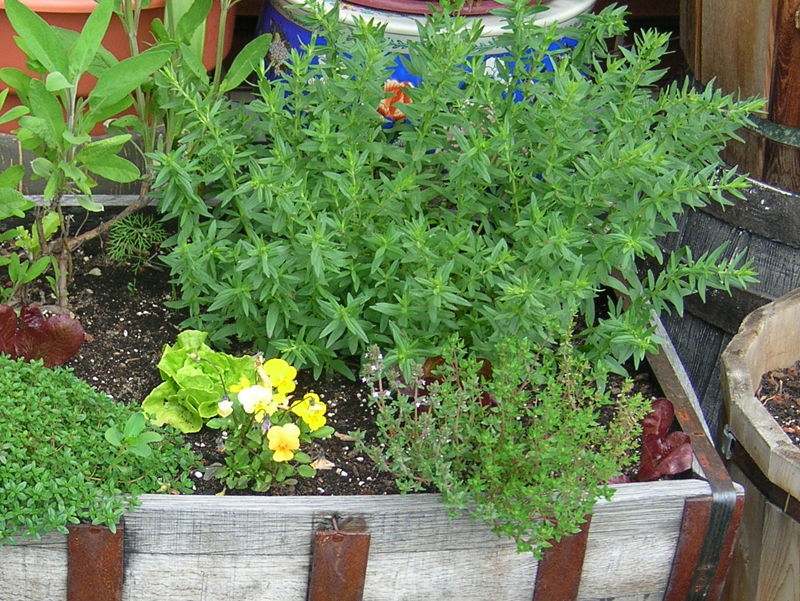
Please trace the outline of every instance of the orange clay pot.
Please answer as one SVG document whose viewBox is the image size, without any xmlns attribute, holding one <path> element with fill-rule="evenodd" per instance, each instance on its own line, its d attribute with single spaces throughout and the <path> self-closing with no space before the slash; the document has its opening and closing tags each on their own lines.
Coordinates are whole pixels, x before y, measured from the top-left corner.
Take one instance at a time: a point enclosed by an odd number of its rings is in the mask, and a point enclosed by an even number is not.
<svg viewBox="0 0 800 601">
<path fill-rule="evenodd" d="M 32 9 L 51 25 L 76 31 L 81 31 L 89 15 L 98 4 L 94 0 L 22 0 L 23 4 Z M 5 0 L 0 0 L 0 68 L 13 67 L 29 72 L 26 68 L 26 57 L 13 40 L 16 34 L 5 13 Z M 155 42 L 151 32 L 151 23 L 155 18 L 163 19 L 166 0 L 152 0 L 148 8 L 143 10 L 140 18 L 138 39 L 140 52 Z M 214 68 L 221 10 L 218 0 L 213 5 L 206 24 L 206 40 L 203 58 L 203 62 L 208 70 Z M 103 42 L 103 46 L 120 60 L 130 56 L 128 41 L 120 19 L 114 14 Z M 231 47 L 236 10 L 235 6 L 229 12 L 226 24 L 224 52 L 227 54 Z M 78 91 L 81 96 L 87 96 L 97 80 L 87 74 L 82 78 Z M 11 89 L 3 108 L 3 112 L 21 103 Z M 16 122 L 0 125 L 0 132 L 9 133 L 18 127 Z M 98 126 L 92 133 L 96 135 L 104 133 L 102 126 Z M 9 86 L 0 80 L 0 92 Z"/>
</svg>

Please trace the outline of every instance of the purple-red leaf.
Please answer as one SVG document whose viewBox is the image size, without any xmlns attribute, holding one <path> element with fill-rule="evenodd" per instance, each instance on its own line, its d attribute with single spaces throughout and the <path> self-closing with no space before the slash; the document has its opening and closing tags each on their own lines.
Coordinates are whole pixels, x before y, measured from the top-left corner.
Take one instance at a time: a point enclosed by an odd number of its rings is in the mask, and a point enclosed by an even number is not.
<svg viewBox="0 0 800 601">
<path fill-rule="evenodd" d="M 17 331 L 18 323 L 17 316 L 13 308 L 7 305 L 0 305 L 0 352 L 9 355 L 12 359 L 16 357 L 14 342 L 14 338 Z"/>
<path fill-rule="evenodd" d="M 32 305 L 25 305 L 20 310 L 20 318 L 24 325 L 33 328 L 39 328 L 43 326 L 46 320 L 43 313 L 39 307 Z"/>
<path fill-rule="evenodd" d="M 651 412 L 642 419 L 642 432 L 644 436 L 651 434 L 661 438 L 665 437 L 669 431 L 674 419 L 674 409 L 673 405 L 668 399 L 661 397 L 652 402 Z"/>
<path fill-rule="evenodd" d="M 653 411 L 642 419 L 643 439 L 640 466 L 636 479 L 641 482 L 655 480 L 663 476 L 678 474 L 691 468 L 693 456 L 689 435 L 679 431 L 667 434 L 674 418 L 674 408 L 671 402 L 663 397 L 653 401 Z"/>
<path fill-rule="evenodd" d="M 22 326 L 18 331 L 18 319 L 13 309 L 6 305 L 0 305 L 0 350 L 13 358 L 22 357 L 27 361 L 42 360 L 45 366 L 50 368 L 64 363 L 77 354 L 86 336 L 82 326 L 77 320 L 66 315 L 56 315 L 45 319 L 40 309 L 34 306 L 23 306 L 20 311 Z"/>
<path fill-rule="evenodd" d="M 37 359 L 41 359 L 46 367 L 50 368 L 56 365 L 61 365 L 77 354 L 85 338 L 85 333 L 82 326 L 78 321 L 66 315 L 54 315 L 45 320 L 37 327 L 31 327 L 26 324 L 19 332 L 16 347 L 18 356 L 24 356 L 28 361 Z"/>
</svg>

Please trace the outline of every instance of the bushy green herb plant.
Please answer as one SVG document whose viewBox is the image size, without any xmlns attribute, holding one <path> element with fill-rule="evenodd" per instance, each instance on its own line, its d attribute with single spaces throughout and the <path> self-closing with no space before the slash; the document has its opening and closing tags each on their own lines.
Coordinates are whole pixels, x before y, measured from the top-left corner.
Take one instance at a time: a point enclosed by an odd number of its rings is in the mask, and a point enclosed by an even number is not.
<svg viewBox="0 0 800 601">
<path fill-rule="evenodd" d="M 68 524 L 83 521 L 107 525 L 113 529 L 127 509 L 136 505 L 138 494 L 160 492 L 172 489 L 188 492 L 192 489 L 187 473 L 198 461 L 172 430 L 159 434 L 143 429 L 138 408 L 122 404 L 95 390 L 63 368 L 47 369 L 38 361 L 27 363 L 0 355 L 0 411 L 3 417 L 0 432 L 0 544 L 26 536 L 38 536 L 53 529 L 64 533 Z"/>
<path fill-rule="evenodd" d="M 722 166 L 717 153 L 760 104 L 676 83 L 661 91 L 652 86 L 663 74 L 657 67 L 667 47 L 667 35 L 643 32 L 633 48 L 610 54 L 604 38 L 625 32 L 621 8 L 587 17 L 582 28 L 562 31 L 534 26 L 526 0 L 509 0 L 501 11 L 510 29 L 497 41 L 510 55 L 488 61 L 475 56 L 479 30 L 457 16 L 434 14 L 420 27 L 420 42 L 408 44 L 409 70 L 423 79 L 419 88 L 402 88 L 410 101 L 395 105 L 408 119 L 395 122 L 384 119 L 376 108 L 396 92 L 385 92 L 387 71 L 394 59 L 379 28 L 362 21 L 350 32 L 343 31 L 336 14 L 310 2 L 314 25 L 329 42 L 292 53 L 286 76 L 273 81 L 261 73 L 258 98 L 243 108 L 212 99 L 173 72 L 168 78 L 182 104 L 185 130 L 179 149 L 156 156 L 155 192 L 161 210 L 181 223 L 166 259 L 182 298 L 173 304 L 191 314 L 185 325 L 209 331 L 212 342 L 223 345 L 227 339 L 251 340 L 269 356 L 280 354 L 295 365 L 348 370 L 341 357 L 361 353 L 371 342 L 387 349 L 386 360 L 409 368 L 414 361 L 432 355 L 453 332 L 459 332 L 475 351 L 487 356 L 510 332 L 542 342 L 544 316 L 556 316 L 563 327 L 578 309 L 589 358 L 621 371 L 623 362 L 656 350 L 659 341 L 650 323 L 651 311 L 680 310 L 686 294 L 747 284 L 754 273 L 722 248 L 698 258 L 685 249 L 663 257 L 656 239 L 674 230 L 680 213 L 738 194 L 745 180 Z M 571 51 L 546 50 L 566 34 L 578 41 Z M 662 264 L 659 272 L 638 272 L 637 259 L 652 258 Z M 604 300 L 609 289 L 628 295 L 630 306 Z"/>
<path fill-rule="evenodd" d="M 398 378 L 398 372 L 387 368 L 376 348 L 368 352 L 363 369 L 364 379 L 374 386 L 371 403 L 377 410 L 378 445 L 365 445 L 360 435 L 358 444 L 384 469 L 394 474 L 402 492 L 436 489 L 452 515 L 464 511 L 491 524 L 495 533 L 515 539 L 519 550 L 538 554 L 554 540 L 575 533 L 598 498 L 612 496 L 608 481 L 633 459 L 640 419 L 649 411 L 649 402 L 634 394 L 615 401 L 595 385 L 604 376 L 566 339 L 558 345 L 531 346 L 524 338 L 503 341 L 489 381 L 478 375 L 484 364 L 469 357 L 460 342 L 445 347 L 443 364 L 434 373 L 436 381 L 422 381 L 421 374 L 410 384 Z M 602 425 L 598 422 L 602 409 L 612 418 Z"/>
</svg>

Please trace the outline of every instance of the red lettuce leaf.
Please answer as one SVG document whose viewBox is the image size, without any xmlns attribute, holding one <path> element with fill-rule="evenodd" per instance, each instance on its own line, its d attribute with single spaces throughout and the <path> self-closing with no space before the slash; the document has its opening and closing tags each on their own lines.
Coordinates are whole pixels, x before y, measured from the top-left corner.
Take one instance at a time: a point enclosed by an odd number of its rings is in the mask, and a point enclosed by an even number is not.
<svg viewBox="0 0 800 601">
<path fill-rule="evenodd" d="M 41 360 L 46 367 L 50 368 L 64 363 L 77 354 L 82 344 L 87 337 L 80 323 L 75 319 L 66 315 L 55 315 L 46 319 L 38 307 L 28 305 L 21 308 L 20 313 L 22 327 L 18 330 L 18 321 L 15 311 L 7 305 L 0 305 L 0 350 L 14 358 L 23 357 L 26 361 Z"/>
<path fill-rule="evenodd" d="M 651 434 L 661 438 L 665 437 L 669 431 L 674 419 L 674 405 L 667 399 L 662 397 L 652 401 L 651 412 L 643 418 L 641 422 L 643 435 L 646 436 Z"/>
<path fill-rule="evenodd" d="M 639 471 L 635 480 L 642 482 L 655 480 L 663 476 L 679 474 L 691 468 L 693 455 L 690 438 L 687 434 L 677 431 L 667 434 L 674 418 L 674 408 L 671 402 L 663 397 L 653 401 L 653 411 L 642 419 L 643 441 Z"/>
<path fill-rule="evenodd" d="M 18 323 L 16 312 L 9 305 L 0 305 L 0 352 L 16 358 L 14 338 L 17 331 Z"/>
<path fill-rule="evenodd" d="M 20 318 L 24 325 L 33 328 L 41 328 L 46 321 L 43 313 L 39 307 L 32 305 L 25 305 L 20 310 Z"/>
<path fill-rule="evenodd" d="M 77 320 L 66 315 L 54 315 L 45 320 L 37 327 L 32 327 L 25 324 L 17 335 L 16 348 L 18 356 L 23 356 L 28 361 L 41 359 L 45 367 L 51 368 L 56 365 L 61 365 L 77 354 L 85 338 L 85 334 L 82 326 Z"/>
</svg>

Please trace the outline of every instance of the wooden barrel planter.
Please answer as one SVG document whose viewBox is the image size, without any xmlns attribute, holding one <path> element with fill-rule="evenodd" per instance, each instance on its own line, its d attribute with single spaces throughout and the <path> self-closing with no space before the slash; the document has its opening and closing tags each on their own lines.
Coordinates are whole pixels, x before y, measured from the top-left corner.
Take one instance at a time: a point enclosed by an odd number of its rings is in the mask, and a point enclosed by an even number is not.
<svg viewBox="0 0 800 601">
<path fill-rule="evenodd" d="M 733 439 L 730 444 L 729 463 L 732 477 L 746 488 L 746 500 L 740 536 L 734 555 L 727 596 L 732 601 L 743 599 L 758 601 L 794 601 L 800 594 L 800 460 L 800 451 L 756 397 L 762 374 L 773 369 L 788 367 L 800 358 L 800 288 L 759 309 L 748 316 L 722 356 L 726 418 Z"/>
<path fill-rule="evenodd" d="M 722 408 L 722 390 L 720 386 L 720 355 L 737 331 L 742 321 L 749 313 L 800 286 L 800 197 L 753 180 L 743 200 L 736 200 L 733 206 L 723 208 L 716 204 L 683 215 L 679 223 L 679 231 L 664 238 L 661 243 L 667 252 L 687 245 L 696 256 L 712 251 L 723 243 L 729 243 L 724 256 L 731 258 L 744 251 L 746 260 L 752 260 L 759 281 L 749 286 L 747 290 L 732 290 L 732 294 L 722 291 L 709 291 L 705 303 L 695 296 L 687 299 L 683 315 L 674 314 L 662 316 L 663 322 L 686 369 L 701 403 L 704 415 L 713 433 L 719 434 L 719 415 Z"/>
<path fill-rule="evenodd" d="M 74 528 L 68 536 L 57 534 L 0 547 L 0 600 L 96 601 L 101 599 L 194 601 L 201 599 L 248 601 L 360 601 L 446 600 L 563 601 L 579 599 L 623 598 L 627 601 L 718 599 L 724 585 L 743 502 L 743 489 L 730 480 L 704 429 L 693 394 L 673 349 L 667 348 L 650 362 L 684 430 L 691 436 L 696 460 L 693 474 L 688 479 L 619 485 L 612 501 L 600 501 L 581 533 L 555 544 L 538 563 L 531 554 L 517 554 L 514 542 L 496 537 L 485 524 L 462 517 L 450 520 L 436 495 L 325 497 L 238 497 L 145 495 L 140 506 L 125 517 L 124 538 L 103 536 L 90 527 Z M 100 559 L 86 555 L 96 546 Z"/>
<path fill-rule="evenodd" d="M 696 298 L 689 299 L 684 316 L 675 315 L 665 316 L 664 321 L 700 399 L 705 417 L 713 432 L 718 436 L 722 403 L 719 357 L 747 314 L 800 286 L 800 197 L 800 76 L 800 30 L 797 26 L 800 0 L 767 1 L 763 0 L 681 0 L 681 48 L 692 76 L 703 85 L 711 82 L 725 92 L 766 98 L 768 102 L 766 115 L 753 119 L 753 125 L 738 132 L 745 142 L 731 142 L 722 155 L 724 160 L 752 177 L 752 188 L 743 200 L 734 199 L 734 206 L 723 209 L 716 205 L 685 215 L 678 232 L 662 241 L 667 251 L 687 245 L 697 257 L 728 241 L 727 258 L 745 250 L 746 259 L 751 260 L 760 280 L 746 291 L 711 292 L 705 304 Z"/>
<path fill-rule="evenodd" d="M 766 119 L 755 120 L 752 128 L 741 133 L 746 143 L 731 143 L 725 158 L 731 164 L 738 165 L 756 179 L 784 189 L 800 193 L 800 55 L 799 0 L 683 0 L 681 14 L 681 47 L 691 72 L 703 85 L 714 79 L 716 86 L 728 93 L 740 93 L 744 96 L 758 96 L 767 99 Z"/>
</svg>

